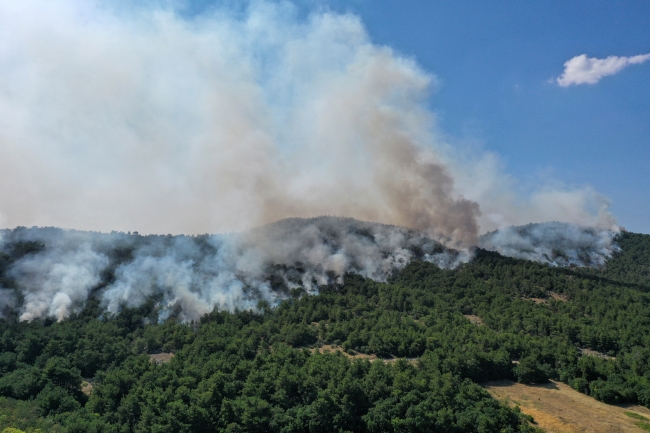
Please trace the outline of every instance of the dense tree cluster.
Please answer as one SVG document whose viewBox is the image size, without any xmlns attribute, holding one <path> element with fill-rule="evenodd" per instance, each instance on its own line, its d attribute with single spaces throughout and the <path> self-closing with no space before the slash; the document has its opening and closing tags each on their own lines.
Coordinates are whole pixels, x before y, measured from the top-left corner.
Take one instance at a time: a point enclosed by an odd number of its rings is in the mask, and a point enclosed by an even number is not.
<svg viewBox="0 0 650 433">
<path fill-rule="evenodd" d="M 243 431 L 315 432 L 344 431 L 377 432 L 518 432 L 534 430 L 519 413 L 495 401 L 477 384 L 495 379 L 511 379 L 530 384 L 554 378 L 607 403 L 639 403 L 650 407 L 650 236 L 625 233 L 617 239 L 623 250 L 602 269 L 554 268 L 479 250 L 474 261 L 455 270 L 442 270 L 429 263 L 415 261 L 385 284 L 347 274 L 344 285 L 323 286 L 318 296 L 309 296 L 294 290 L 294 297 L 275 307 L 260 302 L 257 312 L 212 312 L 196 323 L 183 324 L 171 319 L 158 325 L 155 303 L 123 311 L 115 317 L 105 317 L 96 302 L 90 301 L 83 312 L 63 321 L 20 322 L 10 313 L 0 324 L 0 406 L 27 401 L 45 420 L 44 429 L 74 432 L 178 432 Z M 172 361 L 160 365 L 150 361 L 148 353 L 174 352 Z M 362 357 L 353 360 L 340 351 L 319 352 L 324 344 L 352 354 L 377 355 L 376 362 Z M 89 396 L 81 392 L 82 378 L 92 379 L 94 387 Z M 39 245 L 16 246 L 16 254 L 27 254 Z M 0 257 L 0 267 L 14 259 L 10 253 Z M 479 317 L 482 324 L 473 323 L 465 316 Z M 5 275 L 0 275 L 7 287 L 12 285 Z M 10 425 L 0 417 L 0 429 Z"/>
</svg>

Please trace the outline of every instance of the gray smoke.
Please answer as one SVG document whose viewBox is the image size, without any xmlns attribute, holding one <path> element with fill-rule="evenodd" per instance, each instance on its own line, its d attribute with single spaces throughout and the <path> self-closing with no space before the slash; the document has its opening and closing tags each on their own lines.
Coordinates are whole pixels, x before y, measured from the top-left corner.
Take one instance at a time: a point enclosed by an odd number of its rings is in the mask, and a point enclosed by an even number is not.
<svg viewBox="0 0 650 433">
<path fill-rule="evenodd" d="M 508 227 L 483 235 L 479 240 L 479 247 L 497 252 L 505 256 L 533 261 L 554 266 L 586 266 L 601 267 L 616 252 L 620 250 L 614 241 L 617 231 L 574 225 L 565 223 L 549 222 L 550 223 L 532 224 L 516 227 Z"/>
<path fill-rule="evenodd" d="M 20 281 L 23 288 L 25 311 L 21 316 L 21 320 L 31 320 L 38 317 L 51 316 L 61 320 L 68 315 L 72 306 L 83 304 L 86 299 L 88 290 L 100 282 L 100 273 L 109 264 L 106 257 L 92 250 L 90 244 L 84 243 L 75 250 L 68 250 L 64 247 L 60 249 L 55 246 L 44 255 L 30 256 L 18 262 L 12 270 L 11 275 Z"/>
<path fill-rule="evenodd" d="M 444 269 L 453 269 L 471 259 L 472 251 L 451 249 L 422 232 L 401 227 L 335 217 L 319 217 L 308 219 L 291 218 L 241 233 L 193 236 L 141 236 L 137 234 L 83 232 L 50 228 L 5 230 L 0 251 L 17 258 L 5 273 L 15 284 L 15 288 L 0 288 L 0 313 L 18 308 L 21 321 L 52 316 L 60 321 L 73 312 L 80 311 L 91 296 L 98 298 L 107 314 L 114 314 L 126 307 L 138 307 L 152 300 L 158 303 L 159 319 L 164 320 L 173 315 L 184 321 L 196 320 L 212 310 L 256 309 L 261 299 L 272 305 L 293 295 L 317 294 L 321 285 L 343 284 L 346 273 L 355 273 L 377 281 L 385 281 L 415 259 L 431 262 Z M 505 228 L 482 236 L 478 246 L 506 256 L 535 261 L 553 266 L 602 266 L 620 248 L 614 243 L 615 232 L 562 223 L 547 223 Z M 21 248 L 27 252 L 21 256 L 16 252 Z"/>
<path fill-rule="evenodd" d="M 5 271 L 6 276 L 18 282 L 19 296 L 23 299 L 20 319 L 29 321 L 42 317 L 52 317 L 61 320 L 85 303 L 90 289 L 96 286 L 101 280 L 101 273 L 110 264 L 107 254 L 115 244 L 115 239 L 111 239 L 112 235 L 102 235 L 98 233 L 71 231 L 50 228 L 40 229 L 28 229 L 20 228 L 13 231 L 6 231 L 1 251 L 13 255 L 17 254 L 16 250 L 6 249 L 18 245 L 31 244 L 35 251 L 24 255 Z M 15 291 L 6 299 L 13 300 L 15 307 L 17 297 Z"/>
<path fill-rule="evenodd" d="M 53 317 L 60 320 L 81 309 L 91 295 L 97 296 L 108 313 L 113 315 L 125 307 L 137 307 L 152 299 L 159 301 L 159 317 L 163 321 L 172 313 L 184 321 L 195 320 L 216 308 L 224 310 L 255 309 L 261 299 L 273 304 L 290 296 L 295 289 L 301 294 L 316 294 L 321 285 L 342 284 L 345 273 L 352 272 L 377 281 L 384 281 L 415 258 L 431 262 L 443 268 L 452 268 L 469 260 L 469 253 L 450 249 L 420 232 L 400 227 L 364 222 L 348 218 L 320 217 L 311 219 L 289 219 L 242 233 L 220 235 L 186 236 L 143 236 L 120 233 L 107 234 L 50 229 L 18 229 L 5 232 L 4 250 L 30 242 L 38 247 L 36 251 L 24 255 L 11 266 L 8 275 L 16 281 L 18 295 L 23 299 L 20 309 L 20 320 L 31 320 L 41 317 Z M 16 294 L 6 289 L 0 293 L 0 303 L 6 298 L 5 306 L 16 307 Z"/>
<path fill-rule="evenodd" d="M 421 229 L 455 249 L 475 245 L 478 234 L 509 225 L 555 220 L 608 228 L 616 225 L 604 198 L 589 188 L 567 189 L 542 187 L 528 196 L 520 196 L 495 156 L 473 151 L 468 158 L 460 147 L 444 142 L 428 100 L 437 80 L 413 60 L 372 41 L 358 16 L 316 10 L 303 19 L 291 2 L 258 1 L 238 2 L 235 10 L 223 5 L 190 19 L 174 10 L 181 0 L 126 2 L 119 0 L 23 0 L 0 1 L 0 225 L 6 227 L 25 225 L 54 226 L 90 230 L 138 230 L 143 233 L 212 233 L 243 230 L 288 217 L 339 215 Z M 67 277 L 48 275 L 46 281 Z"/>
<path fill-rule="evenodd" d="M 485 246 L 510 255 L 556 264 L 601 263 L 607 256 L 599 234 L 618 229 L 607 199 L 588 187 L 573 189 L 541 187 L 527 196 L 516 195 L 515 181 L 504 172 L 496 155 L 467 151 L 443 141 L 428 99 L 437 79 L 410 59 L 372 41 L 358 16 L 318 10 L 303 19 L 291 2 L 251 1 L 235 10 L 223 6 L 189 19 L 174 10 L 181 0 L 147 1 L 143 7 L 118 0 L 0 0 L 0 226 L 49 225 L 89 230 L 139 230 L 144 233 L 239 233 L 204 236 L 136 236 L 53 229 L 23 229 L 4 232 L 3 248 L 27 248 L 15 261 L 5 273 L 15 286 L 0 287 L 0 314 L 16 307 L 24 321 L 46 316 L 61 319 L 81 308 L 90 296 L 98 297 L 109 314 L 154 298 L 160 304 L 161 316 L 173 314 L 190 321 L 213 309 L 254 308 L 260 299 L 273 303 L 296 292 L 315 293 L 319 285 L 340 282 L 346 272 L 355 272 L 381 282 L 416 257 L 448 269 L 468 260 L 480 234 L 512 225 L 554 220 L 594 227 L 596 235 L 522 234 L 511 228 L 488 236 Z M 341 215 L 395 226 L 331 218 L 277 220 L 322 215 Z M 558 255 L 550 244 L 567 247 Z"/>
</svg>

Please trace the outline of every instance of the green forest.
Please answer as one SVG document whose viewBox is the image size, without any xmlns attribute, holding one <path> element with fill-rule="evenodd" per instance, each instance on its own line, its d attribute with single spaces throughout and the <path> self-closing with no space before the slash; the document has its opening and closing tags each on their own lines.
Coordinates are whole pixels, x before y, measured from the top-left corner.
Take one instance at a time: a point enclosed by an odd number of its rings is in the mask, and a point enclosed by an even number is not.
<svg viewBox="0 0 650 433">
<path fill-rule="evenodd" d="M 0 430 L 10 427 L 29 432 L 375 432 L 537 432 L 527 416 L 493 399 L 479 384 L 492 380 L 507 379 L 536 384 L 553 378 L 606 403 L 635 403 L 650 407 L 650 236 L 624 232 L 615 239 L 622 249 L 602 269 L 551 267 L 478 249 L 475 259 L 453 270 L 443 270 L 425 261 L 414 261 L 384 284 L 350 274 L 345 276 L 345 284 L 321 286 L 318 296 L 292 290 L 292 297 L 275 306 L 260 302 L 256 311 L 215 311 L 192 323 L 181 323 L 172 318 L 159 324 L 154 301 L 136 309 L 123 309 L 117 316 L 106 317 L 97 301 L 90 300 L 83 311 L 59 322 L 52 319 L 21 322 L 13 312 L 0 321 Z M 5 272 L 13 261 L 39 247 L 25 242 L 0 255 L 0 282 L 6 288 L 14 284 Z M 174 353 L 167 363 L 151 362 L 150 354 Z M 601 356 L 585 356 L 581 349 L 597 351 Z M 352 355 L 376 355 L 377 361 Z"/>
</svg>

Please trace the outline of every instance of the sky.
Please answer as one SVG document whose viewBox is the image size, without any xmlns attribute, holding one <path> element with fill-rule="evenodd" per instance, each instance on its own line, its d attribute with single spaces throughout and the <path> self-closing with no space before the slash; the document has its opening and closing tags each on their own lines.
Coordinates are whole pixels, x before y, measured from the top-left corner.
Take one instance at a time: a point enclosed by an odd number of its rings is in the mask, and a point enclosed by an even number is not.
<svg viewBox="0 0 650 433">
<path fill-rule="evenodd" d="M 56 225 L 69 228 L 167 233 L 197 233 L 237 230 L 292 216 L 339 215 L 436 230 L 438 234 L 469 244 L 478 234 L 508 225 L 555 220 L 607 228 L 621 226 L 631 231 L 650 233 L 650 3 L 643 1 L 458 2 L 365 0 L 228 1 L 200 0 L 61 0 L 0 1 L 0 226 Z"/>
<path fill-rule="evenodd" d="M 524 190 L 544 182 L 556 182 L 569 186 L 591 186 L 611 200 L 611 209 L 622 226 L 631 231 L 650 233 L 650 63 L 630 66 L 614 76 L 605 77 L 597 83 L 563 87 L 552 81 L 562 75 L 565 61 L 583 54 L 597 58 L 650 54 L 650 3 L 645 0 L 616 2 L 597 0 L 557 1 L 459 1 L 451 2 L 416 0 L 353 0 L 324 2 L 308 1 L 301 3 L 306 13 L 318 7 L 360 15 L 374 43 L 386 45 L 415 60 L 427 71 L 435 75 L 438 81 L 430 100 L 430 106 L 450 140 L 462 141 L 496 153 Z M 197 0 L 187 9 L 197 13 L 214 2 Z"/>
<path fill-rule="evenodd" d="M 395 1 L 360 1 L 331 3 L 329 7 L 360 14 L 374 42 L 392 47 L 407 56 L 412 56 L 425 69 L 438 76 L 439 84 L 429 103 L 439 117 L 442 129 L 456 139 L 470 141 L 498 154 L 509 172 L 521 182 L 523 187 L 549 179 L 573 186 L 590 185 L 611 199 L 613 212 L 623 227 L 636 232 L 650 233 L 650 63 L 631 66 L 592 85 L 587 84 L 564 87 L 548 80 L 562 75 L 564 63 L 575 56 L 586 54 L 590 57 L 632 56 L 650 53 L 650 3 L 646 1 L 501 1 L 497 2 L 467 1 L 448 2 L 415 0 Z"/>
</svg>

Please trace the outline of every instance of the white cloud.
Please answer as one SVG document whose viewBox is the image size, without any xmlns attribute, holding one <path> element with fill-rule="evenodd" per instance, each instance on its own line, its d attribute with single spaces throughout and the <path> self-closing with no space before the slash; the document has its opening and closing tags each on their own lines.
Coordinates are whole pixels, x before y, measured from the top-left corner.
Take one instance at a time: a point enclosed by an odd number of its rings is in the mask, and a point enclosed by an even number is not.
<svg viewBox="0 0 650 433">
<path fill-rule="evenodd" d="M 593 58 L 589 58 L 586 54 L 582 54 L 571 59 L 564 63 L 565 69 L 563 73 L 556 81 L 560 86 L 567 87 L 571 85 L 588 84 L 595 84 L 602 78 L 606 76 L 616 74 L 629 65 L 642 63 L 650 59 L 650 54 L 640 55 L 629 57 L 610 56 L 604 59 Z"/>
</svg>

